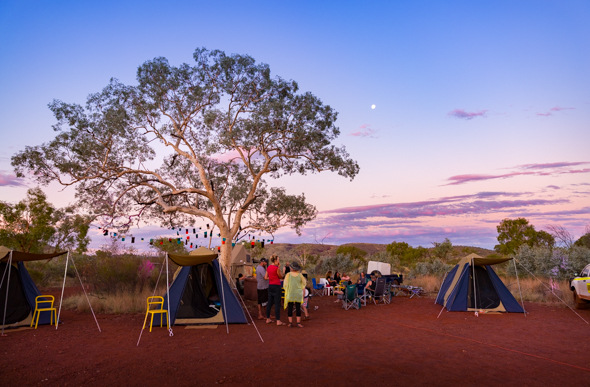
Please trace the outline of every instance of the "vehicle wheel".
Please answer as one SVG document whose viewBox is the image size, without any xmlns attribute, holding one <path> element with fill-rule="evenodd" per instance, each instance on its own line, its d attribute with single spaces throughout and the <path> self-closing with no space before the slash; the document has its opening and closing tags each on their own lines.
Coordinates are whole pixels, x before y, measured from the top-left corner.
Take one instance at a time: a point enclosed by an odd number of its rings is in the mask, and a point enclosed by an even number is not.
<svg viewBox="0 0 590 387">
<path fill-rule="evenodd" d="M 573 293 L 575 308 L 578 309 L 587 309 L 589 306 L 590 308 L 590 303 L 587 301 L 580 298 L 579 297 L 575 291 Z"/>
</svg>

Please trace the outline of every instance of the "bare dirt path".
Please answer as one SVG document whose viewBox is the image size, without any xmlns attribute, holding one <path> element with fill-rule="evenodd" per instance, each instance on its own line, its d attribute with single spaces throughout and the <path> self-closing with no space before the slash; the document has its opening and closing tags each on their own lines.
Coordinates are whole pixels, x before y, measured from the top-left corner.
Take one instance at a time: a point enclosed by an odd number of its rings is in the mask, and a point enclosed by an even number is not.
<svg viewBox="0 0 590 387">
<path fill-rule="evenodd" d="M 108 383 L 114 385 L 203 385 L 226 384 L 257 385 L 306 385 L 329 386 L 415 384 L 426 385 L 581 385 L 590 380 L 590 327 L 566 307 L 553 307 L 527 303 L 528 316 L 513 314 L 489 314 L 476 317 L 471 313 L 445 312 L 437 319 L 440 309 L 430 298 L 397 297 L 388 305 L 371 305 L 358 310 L 345 311 L 330 297 L 315 297 L 311 304 L 319 307 L 302 329 L 267 325 L 262 321 L 256 321 L 263 343 L 252 325 L 230 325 L 228 334 L 224 325 L 211 329 L 186 329 L 182 326 L 173 327 L 174 336 L 170 338 L 165 328 L 155 328 L 151 333 L 144 331 L 140 344 L 136 347 L 144 315 L 99 315 L 100 334 L 91 315 L 62 310 L 62 324 L 59 328 L 43 326 L 36 330 L 7 331 L 7 336 L 0 338 L 0 351 L 4 358 L 0 365 L 0 385 L 72 385 L 102 386 Z M 590 322 L 590 309 L 579 313 Z M 248 301 L 249 310 L 255 316 L 255 304 Z M 282 312 L 282 319 L 286 322 L 286 313 Z"/>
</svg>

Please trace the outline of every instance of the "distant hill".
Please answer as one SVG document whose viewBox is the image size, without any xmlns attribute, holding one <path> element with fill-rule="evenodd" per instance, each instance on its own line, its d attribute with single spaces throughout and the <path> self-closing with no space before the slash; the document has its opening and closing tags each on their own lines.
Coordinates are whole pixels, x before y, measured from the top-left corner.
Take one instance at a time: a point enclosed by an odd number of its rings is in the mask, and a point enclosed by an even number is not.
<svg viewBox="0 0 590 387">
<path fill-rule="evenodd" d="M 324 256 L 332 256 L 336 255 L 336 250 L 341 246 L 354 246 L 366 252 L 369 256 L 382 251 L 386 251 L 386 244 L 356 243 L 350 243 L 342 245 L 314 244 L 300 244 L 276 243 L 274 244 L 267 244 L 262 252 L 263 256 L 267 258 L 274 254 L 287 259 L 298 257 L 304 254 Z M 454 246 L 449 260 L 458 259 L 472 253 L 475 253 L 483 257 L 496 253 L 495 251 L 479 247 L 465 246 Z"/>
</svg>

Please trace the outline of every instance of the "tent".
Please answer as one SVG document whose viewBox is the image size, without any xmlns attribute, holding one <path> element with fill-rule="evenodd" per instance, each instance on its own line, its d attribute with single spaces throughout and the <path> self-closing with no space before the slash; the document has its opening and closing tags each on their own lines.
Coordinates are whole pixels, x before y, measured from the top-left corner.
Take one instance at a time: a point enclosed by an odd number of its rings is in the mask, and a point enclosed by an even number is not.
<svg viewBox="0 0 590 387">
<path fill-rule="evenodd" d="M 513 258 L 484 258 L 476 254 L 470 254 L 459 262 L 446 276 L 437 296 L 436 303 L 442 305 L 449 311 L 491 311 L 524 313 L 524 309 L 517 301 L 494 271 L 491 266 L 507 261 Z"/>
<path fill-rule="evenodd" d="M 238 244 L 232 248 L 232 252 L 230 264 L 231 266 L 231 274 L 232 278 L 236 279 L 240 273 L 245 277 L 253 276 L 253 262 L 250 254 L 246 251 L 246 247 L 242 244 Z"/>
<path fill-rule="evenodd" d="M 62 252 L 51 254 L 34 254 L 15 251 L 0 245 L 0 313 L 2 316 L 0 323 L 2 329 L 26 326 L 30 325 L 35 305 L 35 298 L 41 294 L 29 274 L 23 262 L 49 259 L 68 253 Z M 50 312 L 41 312 L 39 320 L 39 324 L 50 324 Z"/>
<path fill-rule="evenodd" d="M 168 254 L 169 258 L 180 267 L 171 286 L 166 294 L 164 308 L 170 311 L 170 324 L 186 325 L 201 324 L 247 323 L 246 317 L 240 304 L 221 269 L 217 259 L 217 253 L 203 247 L 199 247 L 188 255 L 180 255 Z"/>
</svg>

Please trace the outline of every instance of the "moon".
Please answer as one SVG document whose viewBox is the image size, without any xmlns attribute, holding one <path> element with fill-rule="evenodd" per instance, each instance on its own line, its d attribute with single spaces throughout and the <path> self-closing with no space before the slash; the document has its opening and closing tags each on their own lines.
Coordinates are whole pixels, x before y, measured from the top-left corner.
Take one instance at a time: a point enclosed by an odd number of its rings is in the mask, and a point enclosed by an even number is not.
<svg viewBox="0 0 590 387">
<path fill-rule="evenodd" d="M 372 103 L 371 108 L 373 111 L 376 107 L 376 105 L 374 104 L 373 105 Z"/>
</svg>

